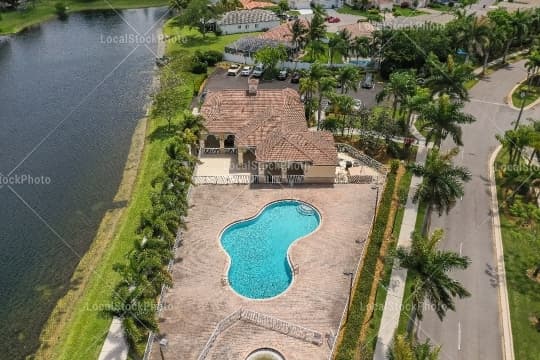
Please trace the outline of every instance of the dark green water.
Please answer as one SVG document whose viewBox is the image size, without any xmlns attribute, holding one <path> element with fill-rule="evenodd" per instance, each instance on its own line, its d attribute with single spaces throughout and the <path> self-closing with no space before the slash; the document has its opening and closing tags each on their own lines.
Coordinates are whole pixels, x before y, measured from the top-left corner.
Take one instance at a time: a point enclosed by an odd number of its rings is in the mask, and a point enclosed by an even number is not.
<svg viewBox="0 0 540 360">
<path fill-rule="evenodd" d="M 121 10 L 121 16 L 112 11 L 72 14 L 66 22 L 52 21 L 13 37 L 5 44 L 0 46 L 0 192 L 0 325 L 0 359 L 21 359 L 37 350 L 39 332 L 56 302 L 67 290 L 70 278 L 80 258 L 88 248 L 106 210 L 114 206 L 112 200 L 118 188 L 134 129 L 150 93 L 154 62 L 154 55 L 159 18 L 165 14 L 165 9 Z M 134 37 L 138 33 L 148 33 L 145 38 Z"/>
</svg>

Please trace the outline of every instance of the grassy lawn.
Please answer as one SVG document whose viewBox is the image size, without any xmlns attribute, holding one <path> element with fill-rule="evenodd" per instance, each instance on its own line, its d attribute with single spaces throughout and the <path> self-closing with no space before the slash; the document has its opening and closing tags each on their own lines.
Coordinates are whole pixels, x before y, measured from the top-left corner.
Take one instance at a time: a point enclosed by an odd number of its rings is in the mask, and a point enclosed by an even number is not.
<svg viewBox="0 0 540 360">
<path fill-rule="evenodd" d="M 99 353 L 110 324 L 111 318 L 101 310 L 108 308 L 113 288 L 119 279 L 119 275 L 112 270 L 113 264 L 123 261 L 125 257 L 133 248 L 136 231 L 139 225 L 140 214 L 151 206 L 150 201 L 151 181 L 162 172 L 162 165 L 166 157 L 165 148 L 172 137 L 172 132 L 167 132 L 167 125 L 165 121 L 149 118 L 147 128 L 144 151 L 132 197 L 124 216 L 121 218 L 117 233 L 103 257 L 98 260 L 93 272 L 89 274 L 88 282 L 81 297 L 77 299 L 76 303 L 68 305 L 74 307 L 74 312 L 58 338 L 49 341 L 54 345 L 54 349 L 46 349 L 50 359 L 96 359 Z M 167 35 L 184 35 L 187 40 L 179 42 L 172 38 L 167 45 L 167 54 L 179 57 L 180 61 L 184 61 L 183 57 L 197 50 L 207 50 L 211 49 L 223 51 L 225 45 L 243 35 L 235 35 L 216 37 L 212 33 L 203 40 L 201 35 L 194 30 L 178 29 L 169 21 L 164 30 Z M 180 85 L 183 96 L 181 100 L 182 106 L 180 110 L 189 108 L 192 98 L 194 89 L 198 89 L 207 76 L 181 72 L 185 81 Z M 182 120 L 178 118 L 176 122 Z"/>
<path fill-rule="evenodd" d="M 374 352 L 385 302 L 387 293 L 385 289 L 389 287 L 390 278 L 392 270 L 393 260 L 389 257 L 389 261 L 385 261 L 384 274 L 379 287 L 375 301 L 374 308 L 374 314 L 372 319 L 369 324 L 369 329 L 366 336 L 365 343 L 366 351 Z M 397 211 L 394 222 L 394 228 L 392 234 L 392 241 L 389 245 L 389 252 L 396 248 L 397 240 L 399 236 L 405 210 L 404 206 L 400 206 Z M 412 178 L 412 173 L 408 170 L 401 179 L 398 188 L 398 198 L 406 200 Z"/>
<path fill-rule="evenodd" d="M 356 9 L 347 5 L 345 5 L 342 7 L 335 10 L 339 13 L 366 17 L 368 20 L 377 21 L 382 21 L 384 16 L 377 11 L 373 11 L 358 9 Z"/>
<path fill-rule="evenodd" d="M 527 271 L 533 268 L 540 260 L 540 223 L 530 228 L 524 228 L 518 225 L 505 207 L 501 189 L 498 189 L 501 225 L 509 300 L 515 357 L 520 360 L 530 360 L 537 359 L 540 352 L 540 330 L 534 328 L 530 320 L 533 315 L 540 316 L 540 283 L 534 281 L 527 276 Z M 507 155 L 501 152 L 497 160 L 498 163 L 502 162 Z"/>
<path fill-rule="evenodd" d="M 526 84 L 522 84 L 516 88 L 512 94 L 512 102 L 515 107 L 521 107 L 523 100 L 525 103 L 525 107 L 537 100 L 540 96 L 540 87 L 536 86 L 527 86 Z M 526 97 L 522 100 L 519 93 L 523 91 L 527 92 L 526 93 Z"/>
<path fill-rule="evenodd" d="M 307 62 L 313 62 L 318 61 L 321 63 L 325 64 L 329 63 L 329 53 L 328 46 L 327 44 L 323 44 L 324 49 L 323 53 L 317 56 L 314 56 L 309 46 L 305 48 L 306 53 L 302 56 L 301 60 Z M 343 60 L 341 55 L 336 52 L 334 52 L 333 56 L 332 54 L 333 60 L 333 64 L 339 64 L 343 63 Z"/>
<path fill-rule="evenodd" d="M 404 17 L 413 17 L 425 14 L 427 14 L 428 13 L 420 10 L 419 10 L 408 8 L 402 8 L 398 6 L 395 6 L 392 11 L 393 15 L 397 17 L 401 16 Z"/>
<path fill-rule="evenodd" d="M 56 17 L 54 5 L 59 0 L 42 0 L 36 1 L 36 5 L 25 10 L 4 12 L 0 13 L 1 17 L 0 22 L 0 34 L 8 34 L 18 32 L 27 27 L 50 19 Z M 108 1 L 100 0 L 80 1 L 68 0 L 62 1 L 68 8 L 68 12 L 73 12 L 86 10 L 109 9 L 113 7 L 117 9 L 136 8 L 147 7 L 164 6 L 168 4 L 168 0 L 110 0 Z"/>
</svg>

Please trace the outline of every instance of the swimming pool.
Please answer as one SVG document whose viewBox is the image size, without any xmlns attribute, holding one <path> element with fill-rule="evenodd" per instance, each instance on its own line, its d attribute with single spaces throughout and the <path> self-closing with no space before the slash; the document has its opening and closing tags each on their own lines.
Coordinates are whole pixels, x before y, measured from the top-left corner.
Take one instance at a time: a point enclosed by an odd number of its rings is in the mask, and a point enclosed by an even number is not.
<svg viewBox="0 0 540 360">
<path fill-rule="evenodd" d="M 228 279 L 230 286 L 238 293 L 243 296 L 254 299 L 267 299 L 278 295 L 286 290 L 293 280 L 292 270 L 288 258 L 288 250 L 290 245 L 297 240 L 312 233 L 318 228 L 321 218 L 319 213 L 312 205 L 296 200 L 282 200 L 268 204 L 255 217 L 234 223 L 225 228 L 221 235 L 221 244 L 229 256 L 230 260 Z"/>
</svg>

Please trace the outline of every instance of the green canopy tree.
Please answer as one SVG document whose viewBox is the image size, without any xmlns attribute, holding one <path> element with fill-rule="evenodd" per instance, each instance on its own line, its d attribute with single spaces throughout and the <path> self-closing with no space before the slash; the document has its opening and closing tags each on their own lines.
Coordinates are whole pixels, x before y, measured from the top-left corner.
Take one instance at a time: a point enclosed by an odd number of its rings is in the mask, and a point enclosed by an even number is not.
<svg viewBox="0 0 540 360">
<path fill-rule="evenodd" d="M 416 79 L 413 72 L 407 71 L 396 71 L 390 75 L 389 82 L 386 83 L 381 91 L 377 94 L 376 99 L 378 103 L 388 98 L 392 98 L 392 118 L 396 120 L 396 115 L 398 108 L 398 106 L 405 103 L 406 98 L 414 94 L 416 89 Z"/>
</svg>

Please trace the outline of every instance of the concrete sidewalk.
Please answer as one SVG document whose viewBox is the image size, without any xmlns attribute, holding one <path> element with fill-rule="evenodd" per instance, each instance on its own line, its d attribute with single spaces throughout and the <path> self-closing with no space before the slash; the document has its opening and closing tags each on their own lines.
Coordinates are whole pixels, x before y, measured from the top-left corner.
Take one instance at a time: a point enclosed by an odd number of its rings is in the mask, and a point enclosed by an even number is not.
<svg viewBox="0 0 540 360">
<path fill-rule="evenodd" d="M 123 329 L 121 321 L 119 318 L 114 318 L 111 324 L 110 328 L 100 353 L 98 360 L 123 360 L 127 359 L 128 351 L 128 346 L 124 337 Z"/>
<path fill-rule="evenodd" d="M 393 339 L 394 333 L 398 325 L 401 312 L 402 302 L 404 294 L 407 274 L 407 270 L 400 268 L 396 261 L 394 261 L 392 272 L 385 303 L 377 340 L 376 348 L 374 356 L 374 360 L 386 360 L 386 354 Z M 411 234 L 414 232 L 418 210 L 418 204 L 413 203 L 413 198 L 416 188 L 422 181 L 421 177 L 414 176 L 411 181 L 403 219 L 398 240 L 397 246 L 406 247 L 410 247 L 411 241 Z M 425 163 L 428 151 L 425 141 L 421 141 L 417 152 L 416 163 L 421 164 Z"/>
</svg>

